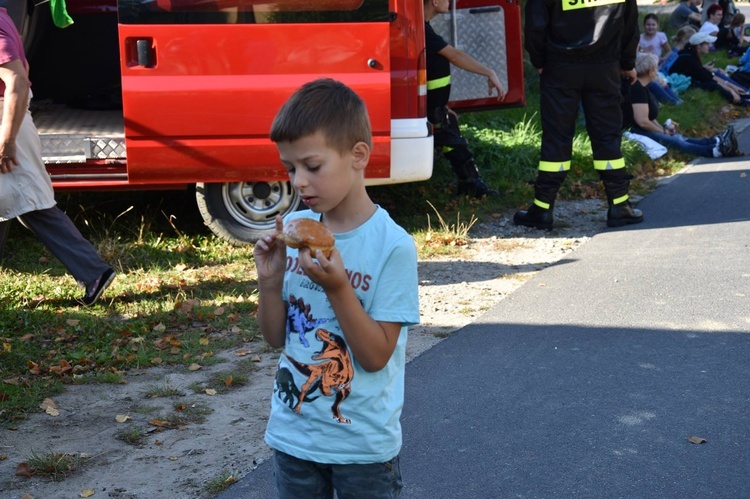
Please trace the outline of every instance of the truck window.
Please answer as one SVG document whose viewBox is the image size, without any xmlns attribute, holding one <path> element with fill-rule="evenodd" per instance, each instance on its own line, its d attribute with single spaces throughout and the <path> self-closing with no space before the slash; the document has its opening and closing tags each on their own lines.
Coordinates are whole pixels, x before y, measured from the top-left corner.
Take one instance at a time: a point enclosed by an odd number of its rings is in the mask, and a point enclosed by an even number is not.
<svg viewBox="0 0 750 499">
<path fill-rule="evenodd" d="M 390 20 L 387 0 L 191 0 L 119 0 L 120 23 L 125 24 L 237 24 L 334 23 L 373 22 L 386 22 Z"/>
</svg>

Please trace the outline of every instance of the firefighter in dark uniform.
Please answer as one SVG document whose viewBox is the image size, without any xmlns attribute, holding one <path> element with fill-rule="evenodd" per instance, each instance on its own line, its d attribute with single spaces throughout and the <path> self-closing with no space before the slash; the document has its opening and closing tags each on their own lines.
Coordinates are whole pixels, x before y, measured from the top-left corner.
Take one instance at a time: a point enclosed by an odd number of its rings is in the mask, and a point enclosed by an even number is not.
<svg viewBox="0 0 750 499">
<path fill-rule="evenodd" d="M 429 22 L 435 15 L 449 12 L 451 0 L 424 0 L 427 76 L 427 99 L 428 119 L 434 126 L 434 138 L 435 146 L 449 161 L 458 180 L 457 195 L 471 195 L 479 198 L 498 193 L 490 188 L 481 180 L 475 160 L 468 148 L 468 142 L 461 136 L 456 115 L 448 106 L 451 84 L 451 63 L 467 71 L 488 77 L 489 96 L 496 88 L 499 100 L 503 99 L 506 93 L 495 72 L 463 51 L 450 45 L 434 31 Z"/>
<path fill-rule="evenodd" d="M 621 79 L 626 78 L 633 82 L 636 78 L 634 65 L 639 38 L 637 0 L 527 0 L 525 11 L 525 47 L 534 66 L 540 74 L 542 137 L 541 154 L 535 186 L 535 200 L 528 210 L 518 211 L 514 217 L 515 224 L 543 229 L 552 229 L 554 200 L 570 168 L 575 125 L 580 103 L 584 111 L 587 131 L 591 141 L 595 167 L 603 184 L 608 201 L 607 226 L 614 227 L 642 222 L 643 216 L 640 211 L 631 207 L 627 197 L 631 177 L 626 171 L 621 149 Z"/>
</svg>

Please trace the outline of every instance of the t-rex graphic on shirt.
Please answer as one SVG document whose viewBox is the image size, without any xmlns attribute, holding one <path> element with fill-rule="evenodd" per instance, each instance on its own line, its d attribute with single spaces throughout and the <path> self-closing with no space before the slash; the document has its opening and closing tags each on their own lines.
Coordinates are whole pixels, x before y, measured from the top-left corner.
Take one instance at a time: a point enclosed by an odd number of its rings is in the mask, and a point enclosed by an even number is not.
<svg viewBox="0 0 750 499">
<path fill-rule="evenodd" d="M 305 337 L 306 333 L 327 322 L 326 318 L 314 319 L 311 313 L 310 304 L 305 304 L 303 298 L 296 299 L 294 295 L 290 295 L 288 310 L 288 334 L 297 333 L 300 341 L 306 348 L 310 346 L 308 341 Z"/>
<path fill-rule="evenodd" d="M 275 379 L 276 385 L 274 391 L 282 401 L 284 403 L 288 405 L 290 409 L 293 409 L 300 397 L 300 391 L 294 382 L 293 376 L 290 370 L 285 367 L 282 367 L 277 371 Z M 304 396 L 304 402 L 311 402 L 320 397 L 318 396 Z M 313 386 L 308 392 L 312 391 L 318 386 Z"/>
<path fill-rule="evenodd" d="M 298 371 L 308 378 L 299 390 L 298 402 L 293 409 L 297 414 L 302 414 L 301 410 L 303 402 L 308 401 L 307 395 L 318 388 L 325 397 L 335 396 L 331 409 L 335 420 L 339 423 L 350 424 L 350 419 L 344 418 L 340 411 L 340 405 L 344 401 L 351 391 L 351 381 L 354 375 L 353 364 L 344 339 L 338 335 L 323 329 L 317 329 L 315 337 L 323 342 L 323 349 L 312 356 L 312 360 L 322 360 L 317 364 L 308 364 L 299 362 L 285 353 L 284 354 Z"/>
</svg>

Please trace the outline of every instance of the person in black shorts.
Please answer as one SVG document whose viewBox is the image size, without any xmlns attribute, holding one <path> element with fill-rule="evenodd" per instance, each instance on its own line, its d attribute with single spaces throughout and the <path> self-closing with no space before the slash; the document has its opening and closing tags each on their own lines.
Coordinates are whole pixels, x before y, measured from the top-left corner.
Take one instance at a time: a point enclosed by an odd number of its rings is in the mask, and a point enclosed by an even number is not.
<svg viewBox="0 0 750 499">
<path fill-rule="evenodd" d="M 435 15 L 449 12 L 451 0 L 424 0 L 427 71 L 427 97 L 428 119 L 433 125 L 435 146 L 449 161 L 458 180 L 457 195 L 470 195 L 479 198 L 488 195 L 494 195 L 498 192 L 490 188 L 480 177 L 476 162 L 468 147 L 468 142 L 461 136 L 456 115 L 448 106 L 451 86 L 450 81 L 452 64 L 464 70 L 487 77 L 490 96 L 497 90 L 499 100 L 503 99 L 506 93 L 495 72 L 465 52 L 450 45 L 434 31 L 429 22 Z"/>
</svg>

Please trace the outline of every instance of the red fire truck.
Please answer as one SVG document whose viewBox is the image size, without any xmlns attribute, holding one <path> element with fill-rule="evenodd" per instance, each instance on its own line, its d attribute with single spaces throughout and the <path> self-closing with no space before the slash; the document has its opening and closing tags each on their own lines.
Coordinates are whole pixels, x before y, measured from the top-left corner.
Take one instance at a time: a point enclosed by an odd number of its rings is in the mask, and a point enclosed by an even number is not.
<svg viewBox="0 0 750 499">
<path fill-rule="evenodd" d="M 340 79 L 360 94 L 368 105 L 375 143 L 367 175 L 369 185 L 427 180 L 432 174 L 433 144 L 425 108 L 424 22 L 422 0 L 105 0 L 67 0 L 67 9 L 75 24 L 63 29 L 54 26 L 48 5 L 30 0 L 6 0 L 5 6 L 22 32 L 30 64 L 33 96 L 32 112 L 41 137 L 45 162 L 56 190 L 181 189 L 195 185 L 198 208 L 209 228 L 220 237 L 237 244 L 252 242 L 273 226 L 274 216 L 296 210 L 300 200 L 291 186 L 268 134 L 273 117 L 286 98 L 303 83 L 322 76 Z M 431 22 L 444 37 L 495 69 L 509 91 L 503 105 L 524 105 L 520 10 L 519 0 L 461 0 L 459 8 Z M 497 108 L 497 100 L 487 97 L 486 79 L 456 70 L 453 80 L 453 107 L 460 110 Z"/>
</svg>

